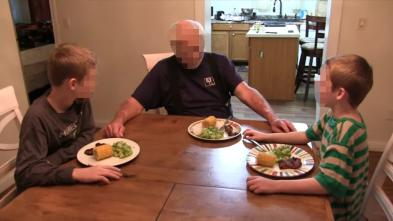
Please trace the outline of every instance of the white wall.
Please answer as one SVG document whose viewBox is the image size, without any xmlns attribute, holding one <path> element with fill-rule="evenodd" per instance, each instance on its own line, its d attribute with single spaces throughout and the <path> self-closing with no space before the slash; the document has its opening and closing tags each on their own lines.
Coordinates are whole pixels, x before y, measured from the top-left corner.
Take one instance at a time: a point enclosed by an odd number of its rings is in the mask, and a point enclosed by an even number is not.
<svg viewBox="0 0 393 221">
<path fill-rule="evenodd" d="M 205 25 L 204 14 L 206 7 L 201 0 L 165 0 L 160 1 L 154 0 L 123 1 L 95 0 L 51 0 L 52 18 L 53 18 L 56 43 L 74 42 L 91 49 L 96 52 L 98 59 L 98 81 L 96 92 L 92 100 L 96 123 L 102 126 L 110 121 L 119 107 L 122 101 L 129 97 L 146 73 L 142 54 L 147 53 L 165 52 L 170 51 L 167 32 L 171 24 L 180 19 L 196 19 Z"/>
<path fill-rule="evenodd" d="M 0 49 L 0 89 L 10 85 L 14 86 L 16 93 L 17 98 L 22 112 L 24 114 L 28 106 L 27 96 L 25 88 L 21 66 L 15 32 L 10 9 L 8 1 L 2 0 L 0 3 Z M 17 140 L 19 134 L 17 132 L 15 126 L 5 129 L 5 133 L 0 135 L 0 139 L 3 141 L 12 141 Z"/>
<path fill-rule="evenodd" d="M 392 41 L 393 31 L 393 0 L 333 0 L 334 2 L 331 12 L 331 20 L 328 44 L 327 57 L 344 54 L 355 53 L 365 57 L 370 62 L 373 67 L 374 73 L 374 84 L 371 91 L 359 108 L 365 120 L 368 127 L 369 140 L 370 148 L 382 150 L 385 144 L 393 131 L 393 76 L 392 72 L 393 52 L 393 45 Z M 359 19 L 365 19 L 365 27 L 359 28 Z"/>
</svg>

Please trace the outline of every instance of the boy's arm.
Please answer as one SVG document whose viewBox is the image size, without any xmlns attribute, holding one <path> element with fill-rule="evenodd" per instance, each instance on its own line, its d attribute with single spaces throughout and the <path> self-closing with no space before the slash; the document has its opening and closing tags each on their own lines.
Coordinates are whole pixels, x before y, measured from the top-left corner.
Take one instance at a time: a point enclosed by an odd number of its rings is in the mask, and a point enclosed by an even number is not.
<svg viewBox="0 0 393 221">
<path fill-rule="evenodd" d="M 326 190 L 323 188 L 315 178 L 310 178 L 294 180 L 273 180 L 259 176 L 251 176 L 247 178 L 247 186 L 249 190 L 253 192 L 258 194 L 263 193 L 282 193 L 303 194 L 328 194 Z"/>
<path fill-rule="evenodd" d="M 20 136 L 20 140 L 16 163 L 15 180 L 18 187 L 23 189 L 32 186 L 42 185 L 65 184 L 75 183 L 72 177 L 73 167 L 61 168 L 54 165 L 46 159 L 47 151 L 48 151 L 47 136 L 40 121 L 36 118 L 26 115 L 22 123 Z"/>
<path fill-rule="evenodd" d="M 263 142 L 279 143 L 292 144 L 305 144 L 309 142 L 309 140 L 305 132 L 299 132 L 279 133 L 265 133 L 250 129 L 247 129 L 244 133 L 244 137 L 248 139 L 252 139 Z"/>
</svg>

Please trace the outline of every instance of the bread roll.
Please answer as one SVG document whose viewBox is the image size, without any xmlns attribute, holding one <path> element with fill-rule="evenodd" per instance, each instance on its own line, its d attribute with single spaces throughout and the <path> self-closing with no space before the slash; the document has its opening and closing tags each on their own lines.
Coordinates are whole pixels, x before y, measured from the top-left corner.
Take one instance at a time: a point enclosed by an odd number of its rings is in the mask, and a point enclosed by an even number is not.
<svg viewBox="0 0 393 221">
<path fill-rule="evenodd" d="M 105 159 L 112 156 L 112 146 L 108 145 L 109 144 L 106 144 L 98 146 L 93 149 L 93 155 L 94 157 L 97 161 Z"/>
<path fill-rule="evenodd" d="M 215 127 L 216 125 L 216 117 L 214 116 L 210 116 L 206 118 L 202 121 L 202 127 L 204 128 L 211 127 Z"/>
<path fill-rule="evenodd" d="M 276 156 L 271 152 L 259 152 L 257 156 L 257 164 L 261 166 L 269 167 L 273 167 L 275 165 L 276 161 Z"/>
</svg>

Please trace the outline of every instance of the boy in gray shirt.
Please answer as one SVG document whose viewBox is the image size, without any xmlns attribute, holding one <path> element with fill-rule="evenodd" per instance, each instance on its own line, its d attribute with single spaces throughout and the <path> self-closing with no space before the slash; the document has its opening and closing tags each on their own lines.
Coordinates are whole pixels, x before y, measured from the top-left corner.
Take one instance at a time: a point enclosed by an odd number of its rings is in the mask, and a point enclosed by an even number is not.
<svg viewBox="0 0 393 221">
<path fill-rule="evenodd" d="M 65 167 L 60 165 L 74 158 L 79 149 L 92 141 L 95 130 L 94 120 L 89 99 L 95 87 L 96 61 L 92 52 L 85 48 L 70 44 L 62 44 L 55 49 L 50 56 L 48 63 L 48 75 L 51 86 L 50 92 L 37 99 L 31 106 L 24 117 L 21 128 L 19 149 L 16 164 L 15 178 L 18 189 L 22 190 L 28 187 L 34 186 L 64 184 L 96 182 L 109 183 L 111 179 L 119 179 L 122 175 L 119 168 L 108 166 L 99 166 L 84 168 Z"/>
</svg>

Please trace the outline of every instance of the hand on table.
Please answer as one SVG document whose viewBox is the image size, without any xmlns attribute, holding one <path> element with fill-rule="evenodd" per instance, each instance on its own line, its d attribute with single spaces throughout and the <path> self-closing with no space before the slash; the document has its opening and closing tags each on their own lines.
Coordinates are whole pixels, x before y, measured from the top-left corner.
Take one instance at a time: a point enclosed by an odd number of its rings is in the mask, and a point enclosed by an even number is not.
<svg viewBox="0 0 393 221">
<path fill-rule="evenodd" d="M 112 180 L 119 180 L 122 175 L 121 170 L 118 168 L 111 166 L 92 166 L 94 167 L 80 168 L 75 168 L 72 173 L 72 175 L 73 179 L 79 182 L 84 183 L 88 183 L 99 182 L 105 184 L 109 184 L 111 179 Z"/>
<path fill-rule="evenodd" d="M 104 130 L 106 138 L 107 137 L 124 137 L 125 128 L 123 124 L 116 122 L 111 122 L 106 126 Z"/>
<path fill-rule="evenodd" d="M 296 131 L 295 127 L 294 126 L 290 121 L 282 119 L 276 119 L 271 122 L 269 122 L 270 126 L 271 126 L 272 132 L 285 132 L 285 133 L 289 132 Z"/>
<path fill-rule="evenodd" d="M 249 176 L 247 179 L 247 186 L 250 191 L 257 194 L 264 193 L 274 193 L 275 181 L 270 179 L 259 176 Z"/>
</svg>

